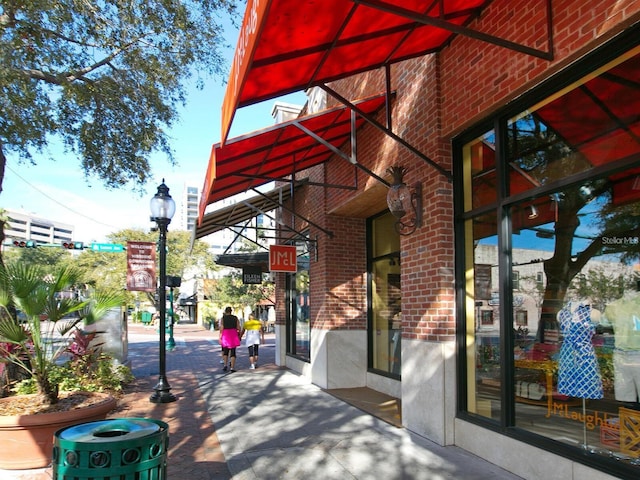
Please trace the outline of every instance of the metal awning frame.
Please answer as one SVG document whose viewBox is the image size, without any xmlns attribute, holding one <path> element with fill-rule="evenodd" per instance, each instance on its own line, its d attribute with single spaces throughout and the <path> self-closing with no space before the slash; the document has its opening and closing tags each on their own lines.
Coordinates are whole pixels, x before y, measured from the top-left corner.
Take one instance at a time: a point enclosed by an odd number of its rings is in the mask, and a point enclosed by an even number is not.
<svg viewBox="0 0 640 480">
<path fill-rule="evenodd" d="M 232 245 L 240 238 L 242 238 L 257 246 L 261 248 L 266 249 L 265 247 L 254 240 L 248 237 L 241 232 L 249 227 L 249 224 L 253 217 L 246 221 L 242 227 L 238 227 L 238 225 L 228 226 L 224 226 L 236 235 L 234 238 L 229 244 L 223 253 L 223 254 L 227 254 Z M 235 229 L 239 228 L 239 230 Z"/>
<path fill-rule="evenodd" d="M 346 154 L 316 133 L 302 125 L 299 118 L 293 120 L 289 123 L 294 126 L 336 155 L 390 188 L 390 183 L 357 161 L 357 131 L 356 114 L 360 115 L 367 122 L 375 121 L 365 112 L 352 103 L 348 101 L 345 105 L 350 111 L 350 155 Z M 329 238 L 333 238 L 333 232 L 320 226 L 308 218 L 301 215 L 294 210 L 284 206 L 283 202 L 279 202 L 276 206 L 286 211 L 326 234 Z M 353 190 L 358 190 L 357 175 L 354 175 L 354 185 L 341 185 L 322 182 L 313 182 L 305 181 L 305 185 Z M 265 213 L 252 205 L 246 205 L 271 219 L 287 230 L 295 233 L 297 237 L 307 238 L 302 233 Z M 281 181 L 289 181 L 292 186 L 290 199 L 294 200 L 294 190 L 293 186 L 296 182 L 295 160 L 292 167 L 291 179 L 277 179 Z M 385 92 L 385 102 L 388 106 L 392 93 L 388 87 Z M 268 201 L 276 203 L 273 199 L 256 190 L 251 189 Z"/>
<path fill-rule="evenodd" d="M 438 18 L 419 14 L 403 8 L 388 4 L 379 0 L 352 0 L 355 4 L 359 4 L 403 17 L 425 25 L 429 25 L 492 44 L 549 61 L 553 60 L 553 39 L 552 0 L 545 0 L 546 9 L 547 50 L 537 49 L 469 28 L 465 26 L 452 23 L 442 18 Z M 449 182 L 453 182 L 453 175 L 404 139 L 393 132 L 390 101 L 390 89 L 391 81 L 390 64 L 385 62 L 386 114 L 386 126 L 382 124 L 324 83 L 316 85 L 334 98 L 367 121 L 371 125 L 406 148 L 446 177 Z M 390 185 L 383 181 L 388 186 Z"/>
<path fill-rule="evenodd" d="M 302 125 L 297 119 L 292 122 L 297 128 L 323 145 L 335 154 L 379 181 L 389 187 L 389 183 L 369 169 L 358 163 L 357 158 L 356 111 L 364 120 L 369 121 L 369 115 L 351 103 L 344 105 L 350 110 L 351 118 L 351 134 L 350 138 L 351 154 L 347 155 L 339 149 L 334 146 L 312 131 Z M 388 104 L 391 93 L 388 89 L 385 93 L 385 102 Z M 319 186 L 330 187 L 334 187 L 343 188 L 330 184 L 318 184 Z M 346 188 L 357 190 L 357 175 L 355 178 L 355 186 Z"/>
<path fill-rule="evenodd" d="M 251 199 L 240 201 L 230 207 L 217 210 L 220 211 L 230 210 L 225 216 L 228 219 L 232 218 L 238 207 L 244 207 L 257 213 L 253 215 L 245 220 L 231 225 L 225 222 L 221 223 L 207 222 L 207 228 L 222 227 L 210 233 L 224 229 L 228 229 L 236 235 L 224 252 L 225 255 L 231 247 L 240 237 L 259 247 L 264 249 L 267 248 L 242 233 L 245 229 L 258 229 L 250 224 L 251 220 L 260 213 L 295 235 L 283 237 L 277 236 L 269 237 L 277 240 L 290 241 L 296 241 L 301 239 L 305 242 L 317 242 L 317 240 L 311 240 L 303 233 L 283 223 L 268 213 L 271 209 L 258 206 L 253 203 L 258 199 L 263 199 L 274 208 L 281 208 L 302 219 L 325 233 L 331 238 L 333 237 L 333 232 L 327 230 L 284 206 L 284 202 L 282 192 L 284 188 L 280 187 L 274 191 L 278 196 L 278 201 L 273 198 L 273 192 L 263 193 L 256 189 L 252 189 L 258 196 Z M 304 180 L 292 181 L 290 187 L 292 196 L 295 187 L 311 183 Z M 278 232 L 278 228 L 271 228 L 259 227 L 263 230 L 271 232 Z M 197 229 L 192 233 L 191 244 L 193 248 L 193 243 L 197 237 Z M 212 216 L 215 212 L 208 214 Z"/>
<path fill-rule="evenodd" d="M 428 25 L 447 30 L 453 33 L 463 35 L 478 40 L 546 60 L 553 60 L 553 45 L 552 0 L 545 0 L 546 5 L 547 35 L 547 50 L 542 50 L 534 48 L 493 35 L 469 28 L 465 26 L 452 23 L 444 19 L 444 15 L 440 18 L 416 14 L 415 12 L 397 6 L 391 5 L 379 0 L 352 0 L 354 4 L 359 4 L 385 12 L 400 16 L 424 25 Z"/>
<path fill-rule="evenodd" d="M 367 122 L 376 121 L 372 117 L 353 103 L 349 102 L 343 103 L 346 108 L 350 110 L 350 154 L 347 154 L 302 124 L 303 117 L 292 120 L 286 123 L 294 126 L 331 152 L 385 185 L 390 188 L 390 183 L 357 161 L 357 126 L 356 122 L 357 118 L 356 114 L 361 116 Z M 258 178 L 271 181 L 286 182 L 294 184 L 296 183 L 295 159 L 292 163 L 292 169 L 291 178 L 286 178 L 282 177 L 276 178 L 265 176 L 236 173 L 235 176 L 243 176 L 247 178 Z M 358 189 L 357 175 L 354 175 L 354 181 L 353 185 L 333 184 L 322 182 L 312 182 L 305 180 L 306 185 L 350 190 L 354 191 Z M 390 99 L 394 94 L 388 87 L 384 93 L 385 97 L 385 101 L 387 112 Z M 253 189 L 256 193 L 261 194 L 257 190 Z M 298 215 L 294 212 L 290 211 L 291 214 Z"/>
<path fill-rule="evenodd" d="M 361 110 L 358 107 L 327 85 L 320 85 L 321 88 L 341 103 L 360 115 L 370 124 L 406 148 L 415 155 L 424 161 L 446 177 L 449 182 L 453 182 L 453 174 L 441 166 L 407 141 L 398 135 L 394 133 L 391 127 L 391 123 L 389 101 L 387 105 L 387 126 L 383 125 L 374 118 Z M 385 68 L 386 84 L 388 89 L 390 82 L 390 72 L 388 67 Z M 370 174 L 384 183 L 388 187 L 389 183 L 381 179 L 376 174 Z"/>
<path fill-rule="evenodd" d="M 333 232 L 322 227 L 311 221 L 310 219 L 306 218 L 283 205 L 283 201 L 277 204 L 269 197 L 256 190 L 254 191 L 263 197 L 269 202 L 273 202 L 275 206 L 279 207 L 297 217 L 302 219 L 312 226 L 323 232 L 332 239 L 333 237 Z M 267 214 L 267 213 L 252 205 L 246 205 L 259 213 L 264 215 L 271 219 L 279 225 L 283 227 L 288 231 L 293 232 L 298 236 L 306 239 L 306 235 L 287 225 L 281 221 Z M 293 190 L 291 193 L 291 198 L 294 199 Z"/>
<path fill-rule="evenodd" d="M 354 103 L 344 106 L 350 110 L 350 154 L 346 153 L 326 140 L 322 136 L 306 127 L 302 123 L 303 117 L 286 123 L 295 127 L 321 145 L 328 149 L 331 153 L 344 160 L 354 167 L 353 185 L 309 181 L 307 178 L 301 180 L 296 178 L 296 164 L 295 160 L 291 163 L 292 169 L 290 176 L 277 178 L 266 175 L 245 174 L 241 172 L 234 173 L 235 176 L 290 184 L 290 198 L 293 198 L 296 187 L 304 185 L 343 189 L 354 191 L 358 190 L 358 177 L 354 169 L 359 169 L 389 187 L 390 183 L 357 161 L 357 114 L 361 115 L 364 120 L 368 121 L 366 112 L 356 107 Z M 333 232 L 319 225 L 290 208 L 285 206 L 281 194 L 277 200 L 271 196 L 263 193 L 256 188 L 250 188 L 253 192 L 276 208 L 280 208 L 286 211 L 326 234 L 329 238 L 333 238 Z M 299 231 L 270 216 L 265 209 L 252 204 L 249 200 L 237 202 L 252 210 L 269 218 L 294 235 L 290 237 L 278 238 L 284 240 L 294 240 L 298 238 L 303 238 L 308 241 L 307 237 Z M 231 244 L 241 237 L 255 244 L 253 240 L 241 234 L 242 230 L 250 228 L 248 219 L 242 227 L 237 227 L 238 224 L 231 225 L 225 224 L 208 224 L 209 227 L 221 226 L 230 230 L 236 235 Z M 393 93 L 388 90 L 384 93 L 387 104 Z"/>
</svg>

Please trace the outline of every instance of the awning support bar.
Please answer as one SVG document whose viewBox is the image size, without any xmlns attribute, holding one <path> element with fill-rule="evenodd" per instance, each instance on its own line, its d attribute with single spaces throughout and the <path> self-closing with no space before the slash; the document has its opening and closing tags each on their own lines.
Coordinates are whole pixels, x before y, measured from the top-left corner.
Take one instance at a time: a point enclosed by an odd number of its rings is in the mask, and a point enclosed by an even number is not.
<svg viewBox="0 0 640 480">
<path fill-rule="evenodd" d="M 334 235 L 333 232 L 322 227 L 316 224 L 310 220 L 298 214 L 294 211 L 286 207 L 281 203 L 276 202 L 256 189 L 251 189 L 259 195 L 265 198 L 266 200 L 275 204 L 284 210 L 290 213 L 296 217 L 301 219 L 305 221 L 310 225 L 322 231 L 332 239 Z M 252 209 L 256 207 L 251 206 Z M 301 233 L 295 232 L 299 234 Z"/>
<path fill-rule="evenodd" d="M 390 96 L 391 88 L 391 71 L 390 66 L 387 62 L 385 65 L 385 92 L 386 90 L 385 98 L 386 120 L 387 124 L 386 127 L 389 131 L 393 131 L 392 123 L 391 94 Z"/>
<path fill-rule="evenodd" d="M 273 177 L 265 175 L 258 175 L 237 173 L 236 176 L 254 179 L 261 179 L 283 183 L 290 183 L 295 187 L 303 185 L 318 186 L 322 187 L 349 190 L 354 191 L 358 189 L 357 185 L 349 185 L 335 184 L 323 182 L 314 182 L 307 179 L 294 179 L 283 177 Z"/>
<path fill-rule="evenodd" d="M 418 14 L 413 11 L 409 10 L 377 0 L 352 0 L 354 3 L 359 4 L 403 17 L 425 25 L 429 25 L 492 44 L 549 61 L 553 60 L 553 45 L 551 12 L 552 12 L 551 0 L 546 0 L 547 18 L 547 45 L 548 51 L 540 50 L 482 32 L 449 22 L 441 18 Z"/>
<path fill-rule="evenodd" d="M 347 99 L 325 84 L 317 85 L 324 90 L 330 95 L 360 115 L 369 123 L 402 145 L 414 154 L 436 169 L 442 174 L 451 182 L 454 179 L 452 173 L 442 167 L 434 161 L 425 155 L 405 140 L 397 135 L 349 101 Z M 382 182 L 389 186 L 388 182 L 384 181 Z M 381 178 L 374 175 L 377 179 Z"/>
<path fill-rule="evenodd" d="M 245 236 L 240 233 L 249 225 L 250 221 L 251 220 L 248 220 L 241 229 L 238 233 L 235 229 L 234 231 L 235 225 L 233 226 L 234 228 L 229 227 L 229 230 L 236 234 L 233 240 L 227 247 L 223 253 L 224 254 L 226 254 L 239 237 L 241 237 L 247 240 L 252 241 L 254 241 Z"/>
<path fill-rule="evenodd" d="M 314 132 L 305 127 L 295 120 L 293 124 L 302 131 L 330 150 L 338 156 L 346 160 L 353 165 L 384 184 L 388 187 L 391 185 L 388 182 L 373 172 L 357 162 L 356 158 L 353 155 L 350 157 L 330 143 L 325 141 L 325 140 Z M 354 122 L 352 122 L 352 139 L 355 135 L 353 128 Z"/>
<path fill-rule="evenodd" d="M 240 237 L 248 241 L 249 242 L 258 246 L 262 249 L 265 250 L 269 250 L 265 246 L 248 237 L 241 233 L 241 231 L 248 227 L 245 225 L 240 232 L 236 231 L 235 229 L 240 227 L 235 226 L 227 228 L 237 235 L 227 248 L 223 254 L 227 254 L 229 249 L 234 242 Z"/>
<path fill-rule="evenodd" d="M 260 209 L 250 204 L 245 203 L 245 205 L 269 219 L 281 226 L 285 228 L 286 231 L 294 233 L 299 236 L 304 236 L 302 233 L 278 220 L 278 219 L 272 216 Z"/>
</svg>

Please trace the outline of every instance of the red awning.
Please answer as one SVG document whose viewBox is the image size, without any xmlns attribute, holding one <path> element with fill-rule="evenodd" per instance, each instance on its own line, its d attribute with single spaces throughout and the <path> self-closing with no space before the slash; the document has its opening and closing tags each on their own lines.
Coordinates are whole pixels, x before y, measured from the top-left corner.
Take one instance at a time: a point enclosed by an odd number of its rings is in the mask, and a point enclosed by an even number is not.
<svg viewBox="0 0 640 480">
<path fill-rule="evenodd" d="M 489 0 L 445 0 L 435 1 L 413 0 L 325 0 L 321 2 L 293 0 L 248 0 L 222 108 L 222 145 L 226 140 L 233 117 L 237 108 L 273 98 L 397 62 L 437 51 L 443 47 L 455 33 L 467 33 L 478 38 L 541 56 L 546 54 L 478 32 L 468 33 L 461 27 L 478 15 Z"/>
<path fill-rule="evenodd" d="M 640 54 L 635 54 L 621 63 L 537 110 L 533 113 L 549 128 L 554 130 L 561 139 L 593 167 L 618 161 L 636 161 L 640 156 Z M 640 182 L 638 178 L 638 169 L 626 170 L 610 177 L 613 187 L 613 204 L 620 204 L 640 199 Z"/>
<path fill-rule="evenodd" d="M 640 50 L 636 48 L 625 57 L 619 57 L 618 64 L 581 84 L 537 109 L 531 113 L 539 121 L 538 130 L 548 129 L 553 131 L 559 145 L 554 147 L 559 151 L 573 153 L 564 155 L 540 154 L 548 161 L 531 163 L 531 168 L 526 171 L 512 163 L 509 178 L 509 195 L 522 194 L 549 181 L 558 180 L 564 171 L 568 175 L 610 164 L 617 163 L 617 172 L 608 176 L 614 207 L 640 201 L 640 169 L 636 166 L 640 154 Z M 495 169 L 495 149 L 483 142 L 475 145 L 473 155 L 476 160 L 473 167 L 477 172 L 473 187 L 474 207 L 485 206 L 497 201 L 498 178 Z M 555 222 L 557 214 L 556 200 L 549 196 L 542 196 L 514 208 L 513 223 L 514 230 L 531 229 Z M 493 235 L 497 232 L 495 213 L 491 212 L 474 223 L 474 238 L 478 239 Z M 536 208 L 537 215 L 529 216 L 531 206 Z M 549 145 L 541 143 L 540 147 L 545 150 Z M 553 164 L 563 162 L 565 166 Z"/>
<path fill-rule="evenodd" d="M 351 118 L 351 110 L 346 107 L 337 107 L 322 112 L 286 122 L 246 135 L 229 140 L 225 145 L 215 144 L 212 149 L 200 204 L 200 220 L 202 219 L 207 205 L 276 180 L 282 180 L 291 175 L 327 161 L 335 153 L 330 146 L 337 150 L 350 139 L 352 131 Z M 383 107 L 385 100 L 384 94 L 353 103 L 366 114 L 371 114 Z M 360 115 L 355 118 L 356 129 L 365 121 Z M 308 133 L 317 134 L 318 140 Z"/>
</svg>

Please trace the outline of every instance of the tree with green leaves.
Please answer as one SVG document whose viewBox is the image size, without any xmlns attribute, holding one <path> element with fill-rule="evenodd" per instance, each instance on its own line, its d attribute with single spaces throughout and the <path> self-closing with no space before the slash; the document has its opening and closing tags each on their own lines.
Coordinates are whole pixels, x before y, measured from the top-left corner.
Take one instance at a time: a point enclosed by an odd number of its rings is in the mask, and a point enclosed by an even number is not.
<svg viewBox="0 0 640 480">
<path fill-rule="evenodd" d="M 621 294 L 625 283 L 618 278 L 603 278 L 598 272 L 588 273 L 588 263 L 599 256 L 629 266 L 640 258 L 640 202 L 616 202 L 614 198 L 615 175 L 590 180 L 568 186 L 549 196 L 545 208 L 554 208 L 555 218 L 548 233 L 554 239 L 553 254 L 542 262 L 546 279 L 541 306 L 540 327 L 537 331 L 539 340 L 544 341 L 545 328 L 558 329 L 556 317 L 571 289 L 582 295 L 592 295 L 601 305 Z M 508 138 L 508 154 L 513 168 L 537 184 L 542 185 L 592 168 L 591 164 L 558 134 L 532 113 L 521 117 L 510 127 Z M 635 238 L 634 243 L 612 243 L 605 240 L 616 237 Z M 580 225 L 589 227 L 589 237 L 579 234 Z M 600 286 L 605 282 L 613 282 L 605 292 Z M 581 274 L 587 274 L 572 285 L 575 278 Z M 584 208 L 591 205 L 591 211 Z"/>
<path fill-rule="evenodd" d="M 210 283 L 210 287 L 205 292 L 205 296 L 210 299 L 209 303 L 214 304 L 221 308 L 224 306 L 231 306 L 235 308 L 240 308 L 249 307 L 254 308 L 262 302 L 267 301 L 268 303 L 275 304 L 275 289 L 273 284 L 243 284 L 241 271 L 233 270 L 227 275 Z"/>
<path fill-rule="evenodd" d="M 4 250 L 3 255 L 3 261 L 18 261 L 25 264 L 55 266 L 68 264 L 72 259 L 71 251 L 61 248 L 63 247 L 55 248 L 38 247 L 34 248 L 21 248 L 9 247 Z"/>
<path fill-rule="evenodd" d="M 209 246 L 204 242 L 197 239 L 191 247 L 191 233 L 187 231 L 177 231 L 169 230 L 167 237 L 167 275 L 180 277 L 184 279 L 199 272 L 203 275 L 217 269 L 209 252 Z M 85 250 L 74 259 L 74 265 L 86 274 L 86 278 L 89 283 L 106 287 L 123 289 L 126 284 L 126 254 L 119 252 L 96 252 L 89 250 Z M 125 229 L 108 235 L 109 242 L 126 245 L 127 241 L 157 242 L 159 235 L 155 232 L 147 232 L 141 229 Z M 138 295 L 138 292 L 127 292 L 128 303 L 132 303 L 133 297 Z M 152 294 L 146 300 L 153 302 Z"/>
<path fill-rule="evenodd" d="M 607 270 L 601 266 L 597 266 L 577 275 L 573 280 L 570 289 L 570 293 L 578 299 L 590 298 L 590 303 L 593 308 L 603 312 L 608 304 L 622 297 L 625 291 L 631 290 L 635 290 L 635 277 L 628 275 L 626 271 Z"/>
<path fill-rule="evenodd" d="M 184 105 L 186 97 L 186 80 L 197 74 L 197 85 L 202 88 L 206 75 L 224 78 L 223 21 L 236 21 L 236 0 L 150 0 L 142 2 L 90 2 L 74 0 L 28 1 L 2 0 L 0 8 L 0 193 L 4 177 L 7 155 L 16 155 L 19 161 L 34 161 L 33 154 L 43 152 L 52 138 L 60 139 L 69 155 L 78 158 L 85 175 L 96 175 L 111 189 L 131 184 L 140 189 L 149 178 L 151 153 L 161 152 L 174 164 L 168 131 L 178 117 L 178 106 Z"/>
<path fill-rule="evenodd" d="M 85 283 L 94 287 L 122 291 L 126 284 L 127 265 L 125 252 L 105 252 L 86 249 L 79 253 L 61 248 L 47 247 L 38 247 L 34 248 L 10 248 L 5 254 L 5 262 L 17 262 L 34 267 L 46 265 L 50 268 L 57 267 L 72 267 L 81 272 Z M 186 279 L 198 275 L 204 278 L 219 269 L 209 251 L 209 246 L 201 240 L 196 240 L 191 246 L 191 233 L 187 231 L 169 230 L 167 237 L 167 275 L 180 277 Z M 110 243 L 126 245 L 127 241 L 158 242 L 158 232 L 150 232 L 139 229 L 124 229 L 113 233 L 107 237 Z M 124 292 L 125 301 L 131 305 L 141 292 Z M 153 294 L 144 298 L 150 302 L 154 301 Z"/>
</svg>

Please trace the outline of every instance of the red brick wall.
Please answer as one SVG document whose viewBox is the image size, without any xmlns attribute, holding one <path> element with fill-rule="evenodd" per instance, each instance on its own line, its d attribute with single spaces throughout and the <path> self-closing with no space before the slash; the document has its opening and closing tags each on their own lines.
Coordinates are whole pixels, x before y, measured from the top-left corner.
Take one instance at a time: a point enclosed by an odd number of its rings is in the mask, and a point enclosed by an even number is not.
<svg viewBox="0 0 640 480">
<path fill-rule="evenodd" d="M 325 329 L 366 329 L 366 251 L 365 219 L 334 216 L 327 216 L 325 224 L 333 233 L 333 238 L 321 237 L 318 254 L 318 262 L 311 264 L 311 308 L 314 328 Z"/>
<path fill-rule="evenodd" d="M 440 55 L 442 60 L 442 114 L 443 136 L 449 137 L 513 99 L 586 52 L 593 49 L 632 22 L 637 22 L 640 11 L 640 2 L 632 0 L 586 2 L 582 0 L 553 0 L 552 4 L 554 59 L 551 62 L 459 35 Z M 475 29 L 541 50 L 547 50 L 546 2 L 542 0 L 496 0 L 489 5 L 480 18 L 469 26 Z"/>
<path fill-rule="evenodd" d="M 446 170 L 451 170 L 451 139 L 454 134 L 483 118 L 613 35 L 640 18 L 640 2 L 630 0 L 589 2 L 582 0 L 554 0 L 553 4 L 553 23 L 554 61 L 547 61 L 460 35 L 440 53 L 397 64 L 392 67 L 392 88 L 397 90 L 393 105 L 393 131 Z M 390 165 L 402 165 L 409 169 L 404 181 L 410 184 L 420 181 L 423 187 L 423 226 L 402 240 L 403 337 L 430 341 L 453 340 L 455 332 L 453 270 L 454 264 L 452 186 L 445 176 L 392 139 L 368 125 L 358 131 L 358 161 L 378 175 L 388 179 L 385 170 Z M 310 219 L 335 233 L 332 239 L 313 227 L 310 232 L 319 239 L 318 262 L 311 261 L 311 309 L 314 328 L 333 329 L 366 328 L 366 283 L 365 218 L 384 210 L 386 189 L 366 173 L 356 170 L 358 192 L 305 186 L 307 194 L 305 210 L 312 214 Z M 470 27 L 542 50 L 547 48 L 546 0 L 495 0 Z M 331 87 L 352 101 L 384 90 L 383 71 L 374 71 L 334 83 Z M 318 169 L 329 183 L 354 183 L 354 169 L 345 160 L 336 158 Z M 385 115 L 381 112 L 377 119 L 384 123 Z M 329 105 L 336 105 L 335 101 L 329 98 Z"/>
</svg>

